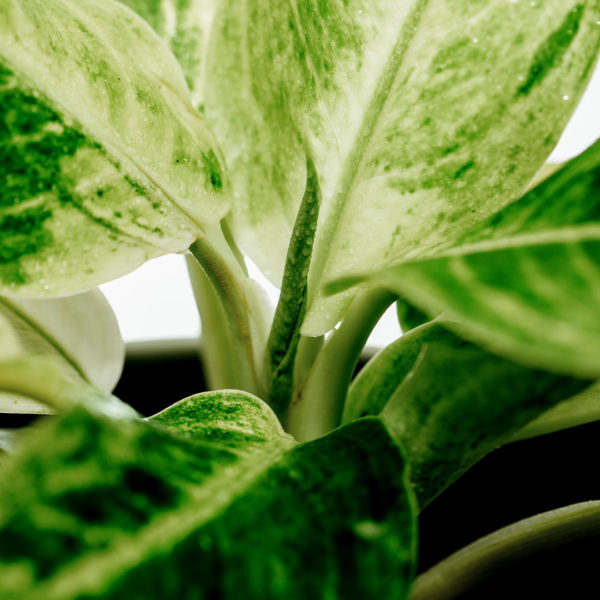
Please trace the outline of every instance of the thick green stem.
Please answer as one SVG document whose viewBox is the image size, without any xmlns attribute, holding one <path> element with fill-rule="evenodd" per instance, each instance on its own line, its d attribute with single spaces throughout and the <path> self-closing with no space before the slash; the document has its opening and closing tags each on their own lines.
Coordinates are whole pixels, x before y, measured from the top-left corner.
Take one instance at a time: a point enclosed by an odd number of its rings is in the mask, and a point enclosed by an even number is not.
<svg viewBox="0 0 600 600">
<path fill-rule="evenodd" d="M 296 389 L 286 419 L 286 430 L 299 441 L 307 441 L 321 437 L 339 425 L 345 399 L 350 382 L 361 352 L 373 328 L 385 310 L 396 297 L 383 289 L 359 291 L 338 329 L 334 330 L 316 359 L 301 389 Z"/>
<path fill-rule="evenodd" d="M 221 387 L 241 389 L 259 395 L 263 393 L 256 365 L 256 356 L 262 349 L 257 349 L 261 336 L 256 327 L 262 327 L 262 319 L 253 319 L 252 312 L 247 296 L 251 286 L 245 284 L 247 278 L 224 238 L 218 250 L 204 238 L 200 238 L 191 245 L 190 252 L 203 272 L 192 274 L 194 289 L 204 330 L 203 343 L 205 356 L 210 354 L 209 376 L 212 380 L 209 384 Z M 231 254 L 230 261 L 224 259 Z"/>
<path fill-rule="evenodd" d="M 416 579 L 409 600 L 450 600 L 461 597 L 503 567 L 517 563 L 538 552 L 548 550 L 566 543 L 570 543 L 600 534 L 600 501 L 591 501 L 572 505 L 537 515 L 523 520 L 501 529 L 467 546 L 436 565 Z"/>
</svg>

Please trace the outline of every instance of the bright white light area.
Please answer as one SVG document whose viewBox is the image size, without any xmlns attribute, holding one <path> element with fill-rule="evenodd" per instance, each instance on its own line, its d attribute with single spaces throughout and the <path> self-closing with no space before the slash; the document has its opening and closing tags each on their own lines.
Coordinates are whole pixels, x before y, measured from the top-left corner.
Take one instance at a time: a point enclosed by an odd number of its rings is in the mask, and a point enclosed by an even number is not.
<svg viewBox="0 0 600 600">
<path fill-rule="evenodd" d="M 123 338 L 127 342 L 134 342 L 166 339 L 197 338 L 200 331 L 200 323 L 188 275 L 184 257 L 180 255 L 167 255 L 148 262 L 130 274 L 99 287 L 111 303 L 116 314 Z"/>
<path fill-rule="evenodd" d="M 583 96 L 553 153 L 549 158 L 550 162 L 560 163 L 570 159 L 579 154 L 593 143 L 600 137 L 600 101 L 600 64 L 596 70 Z"/>
<path fill-rule="evenodd" d="M 132 273 L 100 287 L 114 308 L 125 342 L 169 339 L 196 338 L 199 334 L 200 326 L 192 291 L 189 283 L 184 257 L 179 255 L 169 255 L 149 262 Z M 578 154 L 600 137 L 600 68 L 597 68 L 587 91 L 572 118 L 550 160 L 554 162 L 562 162 Z M 394 307 L 390 307 L 369 339 L 368 344 L 381 347 L 396 339 L 400 334 Z M 250 262 L 249 266 L 250 275 L 262 283 L 274 301 L 277 297 L 277 291 Z"/>
</svg>

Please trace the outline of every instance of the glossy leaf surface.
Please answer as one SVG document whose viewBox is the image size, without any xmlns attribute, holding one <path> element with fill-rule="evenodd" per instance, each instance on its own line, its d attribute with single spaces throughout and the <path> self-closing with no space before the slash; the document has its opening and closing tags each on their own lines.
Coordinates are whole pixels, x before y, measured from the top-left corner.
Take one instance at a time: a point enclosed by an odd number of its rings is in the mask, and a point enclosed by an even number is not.
<svg viewBox="0 0 600 600">
<path fill-rule="evenodd" d="M 207 54 L 204 89 L 204 111 L 223 149 L 234 181 L 234 208 L 230 216 L 236 238 L 275 283 L 279 284 L 286 250 L 306 178 L 304 149 L 309 146 L 321 184 L 323 202 L 310 277 L 309 308 L 303 334 L 318 335 L 335 325 L 352 294 L 326 299 L 321 296 L 322 283 L 335 276 L 431 252 L 519 195 L 548 156 L 589 77 L 600 42 L 598 1 L 556 0 L 537 4 L 488 0 L 466 4 L 459 0 L 394 0 L 376 3 L 354 0 L 344 3 L 221 2 L 213 18 Z"/>
<path fill-rule="evenodd" d="M 205 63 L 211 27 L 217 4 L 214 0 L 160 0 L 156 1 L 140 0 L 119 0 L 124 4 L 128 6 L 146 20 L 168 45 L 180 64 L 191 92 L 193 106 L 203 111 L 203 88 L 205 73 Z"/>
<path fill-rule="evenodd" d="M 402 482 L 402 458 L 379 420 L 366 420 L 337 431 L 317 442 L 297 446 L 283 433 L 266 405 L 237 391 L 188 398 L 146 423 L 133 419 L 112 420 L 92 415 L 81 407 L 41 428 L 2 468 L 0 491 L 0 591 L 6 600 L 94 598 L 240 598 L 240 589 L 248 599 L 329 597 L 356 598 L 406 597 L 413 556 L 411 507 Z"/>
<path fill-rule="evenodd" d="M 307 183 L 303 201 L 300 207 L 289 245 L 279 301 L 276 309 L 267 345 L 266 359 L 269 394 L 268 398 L 269 404 L 279 416 L 284 416 L 292 398 L 296 354 L 300 340 L 300 330 L 305 315 L 307 298 L 307 282 L 321 199 L 318 178 L 311 160 L 307 165 Z"/>
<path fill-rule="evenodd" d="M 78 292 L 127 272 L 151 257 L 187 248 L 204 227 L 224 216 L 229 204 L 223 200 L 223 170 L 212 140 L 199 115 L 193 110 L 179 65 L 146 23 L 126 8 L 112 0 L 90 1 L 59 0 L 50 3 L 40 0 L 8 0 L 0 5 L 0 139 L 2 191 L 0 195 L 0 291 L 11 295 L 44 296 Z"/>
</svg>

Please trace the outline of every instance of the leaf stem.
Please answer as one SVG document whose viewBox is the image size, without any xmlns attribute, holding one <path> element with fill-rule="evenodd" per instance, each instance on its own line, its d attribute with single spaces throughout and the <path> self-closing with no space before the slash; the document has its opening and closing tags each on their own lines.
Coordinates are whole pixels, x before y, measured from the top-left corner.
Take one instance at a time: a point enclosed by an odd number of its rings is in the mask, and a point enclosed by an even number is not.
<svg viewBox="0 0 600 600">
<path fill-rule="evenodd" d="M 202 272 L 191 270 L 194 289 L 204 331 L 205 355 L 210 354 L 208 375 L 210 384 L 227 388 L 238 388 L 257 395 L 262 393 L 261 385 L 256 366 L 257 338 L 249 304 L 246 297 L 243 281 L 247 278 L 225 240 L 218 250 L 204 238 L 199 238 L 191 245 L 189 250 Z M 229 262 L 223 257 L 232 254 Z"/>
<path fill-rule="evenodd" d="M 294 390 L 294 396 L 286 418 L 286 430 L 299 441 L 306 441 L 321 437 L 339 425 L 344 403 L 352 376 L 362 350 L 373 328 L 383 313 L 396 297 L 385 289 L 362 290 L 357 294 L 339 327 L 335 329 L 316 358 L 302 388 Z"/>
<path fill-rule="evenodd" d="M 521 561 L 533 553 L 550 549 L 565 543 L 571 543 L 600 533 L 600 501 L 590 501 L 571 505 L 530 517 L 496 531 L 467 546 L 439 563 L 416 579 L 409 600 L 449 600 L 461 597 L 502 567 Z"/>
</svg>

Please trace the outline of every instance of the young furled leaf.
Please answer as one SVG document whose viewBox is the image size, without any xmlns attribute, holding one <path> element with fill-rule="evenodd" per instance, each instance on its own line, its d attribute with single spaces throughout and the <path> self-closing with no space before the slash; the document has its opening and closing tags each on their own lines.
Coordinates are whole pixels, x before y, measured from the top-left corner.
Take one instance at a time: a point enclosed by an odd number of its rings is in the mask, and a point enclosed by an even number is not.
<svg viewBox="0 0 600 600">
<path fill-rule="evenodd" d="M 190 397 L 145 423 L 135 419 L 112 420 L 93 415 L 80 407 L 37 430 L 13 457 L 6 459 L 0 474 L 0 590 L 4 600 L 66 600 L 85 597 L 143 599 L 150 597 L 189 599 L 233 598 L 272 599 L 406 597 L 414 560 L 412 507 L 402 481 L 402 458 L 379 419 L 365 420 L 339 430 L 316 442 L 296 446 L 264 403 L 239 391 Z"/>
<path fill-rule="evenodd" d="M 78 292 L 127 272 L 153 256 L 184 249 L 224 215 L 229 206 L 223 195 L 223 171 L 211 136 L 192 105 L 178 64 L 147 24 L 125 7 L 111 0 L 57 0 L 49 3 L 41 0 L 7 0 L 0 5 L 0 141 L 2 190 L 0 194 L 0 291 L 12 295 L 43 296 Z"/>
<path fill-rule="evenodd" d="M 451 247 L 440 257 L 401 264 L 366 278 L 406 296 L 412 302 L 433 316 L 442 313 L 449 326 L 462 336 L 509 358 L 531 366 L 592 378 L 600 377 L 600 317 L 598 301 L 600 290 L 600 140 L 522 198 L 465 234 L 456 247 Z"/>
<path fill-rule="evenodd" d="M 319 2 L 255 2 L 243 4 L 230 0 L 220 2 L 213 16 L 207 54 L 203 95 L 205 114 L 226 156 L 234 187 L 234 209 L 229 216 L 237 241 L 277 285 L 281 280 L 283 260 L 306 180 L 305 147 L 309 147 L 321 185 L 323 199 L 309 281 L 307 314 L 302 333 L 316 336 L 334 327 L 349 303 L 352 291 L 330 299 L 322 295 L 322 283 L 337 276 L 432 252 L 519 195 L 533 177 L 554 146 L 591 73 L 600 42 L 600 8 L 595 0 L 554 0 L 533 4 L 528 2 L 440 0 Z"/>
<path fill-rule="evenodd" d="M 0 333 L 2 340 L 0 347 L 0 358 L 5 359 L 20 357 L 53 357 L 66 377 L 78 379 L 83 383 L 89 384 L 106 393 L 112 391 L 120 376 L 124 360 L 124 347 L 115 316 L 103 295 L 98 290 L 67 298 L 38 300 L 0 298 Z M 0 412 L 47 412 L 48 408 L 28 398 L 0 393 Z"/>
</svg>

